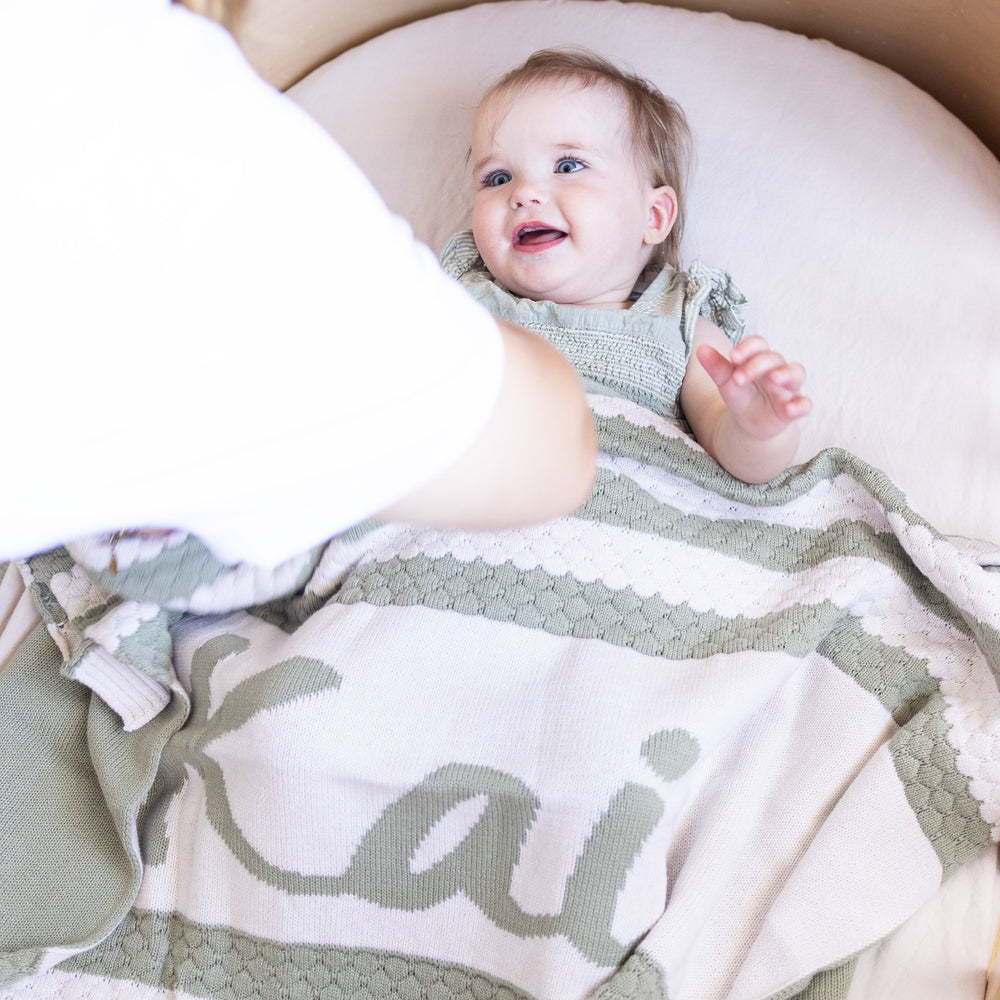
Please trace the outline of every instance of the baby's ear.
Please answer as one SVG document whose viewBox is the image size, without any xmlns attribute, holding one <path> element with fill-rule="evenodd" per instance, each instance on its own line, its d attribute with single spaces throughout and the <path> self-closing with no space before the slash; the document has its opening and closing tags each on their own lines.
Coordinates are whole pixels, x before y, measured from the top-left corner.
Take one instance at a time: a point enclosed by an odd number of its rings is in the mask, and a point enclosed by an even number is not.
<svg viewBox="0 0 1000 1000">
<path fill-rule="evenodd" d="M 646 230 L 644 232 L 643 243 L 650 245 L 658 245 L 664 242 L 675 224 L 678 212 L 678 203 L 676 193 L 672 187 L 665 185 L 652 190 Z"/>
</svg>

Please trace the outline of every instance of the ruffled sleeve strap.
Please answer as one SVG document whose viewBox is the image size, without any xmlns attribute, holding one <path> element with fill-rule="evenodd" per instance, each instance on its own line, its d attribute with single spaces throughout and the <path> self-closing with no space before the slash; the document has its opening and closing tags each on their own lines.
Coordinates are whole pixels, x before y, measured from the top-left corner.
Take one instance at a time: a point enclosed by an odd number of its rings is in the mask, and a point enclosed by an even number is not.
<svg viewBox="0 0 1000 1000">
<path fill-rule="evenodd" d="M 464 283 L 479 280 L 492 280 L 490 273 L 486 267 L 478 250 L 471 230 L 464 230 L 457 233 L 450 238 L 441 252 L 440 263 L 446 274 Z"/>
<path fill-rule="evenodd" d="M 747 299 L 727 271 L 695 261 L 688 267 L 683 329 L 684 339 L 690 348 L 697 316 L 704 316 L 721 329 L 734 345 L 744 337 L 746 324 L 743 314 Z"/>
<path fill-rule="evenodd" d="M 692 351 L 695 326 L 698 316 L 704 316 L 721 329 L 734 345 L 743 337 L 746 323 L 741 313 L 747 299 L 726 271 L 694 261 L 686 271 L 678 271 L 668 265 L 659 271 L 632 306 L 633 313 L 677 318 L 687 354 Z"/>
</svg>

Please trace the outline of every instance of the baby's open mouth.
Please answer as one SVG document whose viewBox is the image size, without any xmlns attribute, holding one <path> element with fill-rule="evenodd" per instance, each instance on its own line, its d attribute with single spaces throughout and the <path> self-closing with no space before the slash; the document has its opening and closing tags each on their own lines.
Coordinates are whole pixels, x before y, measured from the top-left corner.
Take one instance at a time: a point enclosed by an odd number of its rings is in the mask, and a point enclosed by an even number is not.
<svg viewBox="0 0 1000 1000">
<path fill-rule="evenodd" d="M 560 230 L 535 224 L 527 224 L 516 230 L 514 236 L 514 246 L 537 246 L 552 243 L 563 239 L 567 234 Z"/>
</svg>

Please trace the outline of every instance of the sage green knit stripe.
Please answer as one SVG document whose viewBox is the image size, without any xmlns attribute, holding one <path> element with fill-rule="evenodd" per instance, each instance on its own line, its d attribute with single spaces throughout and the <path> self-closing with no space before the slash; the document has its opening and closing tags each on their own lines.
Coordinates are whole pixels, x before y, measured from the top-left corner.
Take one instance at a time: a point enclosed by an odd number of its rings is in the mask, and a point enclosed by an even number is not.
<svg viewBox="0 0 1000 1000">
<path fill-rule="evenodd" d="M 0 950 L 13 965 L 32 962 L 31 949 L 44 945 L 71 946 L 96 942 L 110 928 L 106 922 L 127 911 L 136 880 L 134 860 L 118 838 L 115 819 L 107 807 L 102 779 L 107 775 L 93 764 L 88 750 L 89 723 L 96 710 L 89 690 L 59 675 L 62 657 L 43 625 L 37 625 L 11 658 L 0 677 L 0 791 L 0 821 Z"/>
<path fill-rule="evenodd" d="M 635 950 L 611 977 L 595 989 L 591 996 L 595 1000 L 669 1000 L 662 969 L 654 960 L 640 950 Z"/>
<path fill-rule="evenodd" d="M 908 586 L 915 599 L 926 609 L 953 622 L 966 636 L 971 634 L 964 614 L 956 615 L 954 606 L 914 564 L 896 535 L 889 531 L 881 532 L 864 521 L 844 518 L 821 528 L 799 528 L 749 519 L 711 518 L 681 511 L 660 501 L 630 478 L 599 468 L 591 496 L 575 516 L 580 519 L 686 543 L 699 549 L 710 550 L 769 570 L 792 574 L 814 569 L 827 561 L 842 558 L 860 559 L 885 565 Z M 996 649 L 1000 648 L 998 632 L 987 629 Z M 813 486 L 826 476 L 811 477 Z"/>
<path fill-rule="evenodd" d="M 250 935 L 227 927 L 201 925 L 181 915 L 133 910 L 112 936 L 96 948 L 61 963 L 59 970 L 93 975 L 220 1000 L 242 1000 L 247 997 L 266 997 L 270 1000 L 313 1000 L 324 997 L 377 997 L 381 1000 L 529 1000 L 530 995 L 507 983 L 462 965 L 383 951 L 279 942 Z"/>
<path fill-rule="evenodd" d="M 898 725 L 903 726 L 922 712 L 928 699 L 938 692 L 938 681 L 928 673 L 927 660 L 911 655 L 902 647 L 886 644 L 869 634 L 856 618 L 844 615 L 826 631 L 815 650 L 828 659 L 843 673 L 876 698 Z"/>
<path fill-rule="evenodd" d="M 698 485 L 710 486 L 713 478 L 718 478 L 719 493 L 732 480 L 733 486 L 749 486 L 725 474 L 708 455 L 693 448 L 682 439 L 665 436 L 653 427 L 645 427 L 632 423 L 626 416 L 607 416 L 595 413 L 593 417 L 600 451 L 613 457 L 628 458 L 643 464 L 679 473 Z M 763 503 L 764 489 L 754 485 L 748 492 L 750 496 L 760 495 L 759 503 Z"/>
<path fill-rule="evenodd" d="M 980 803 L 971 793 L 968 779 L 958 769 L 956 752 L 947 739 L 948 725 L 944 715 L 947 705 L 941 693 L 933 692 L 921 711 L 913 716 L 892 738 L 890 750 L 896 770 L 905 787 L 907 798 L 925 835 L 938 855 L 947 878 L 966 862 L 979 854 L 992 843 L 990 827 L 980 816 Z"/>
<path fill-rule="evenodd" d="M 877 695 L 889 711 L 911 711 L 927 694 L 929 681 L 925 661 L 880 641 L 832 602 L 795 605 L 754 618 L 743 616 L 728 618 L 711 611 L 694 611 L 687 603 L 671 604 L 656 596 L 641 596 L 630 588 L 613 589 L 600 581 L 582 583 L 569 574 L 555 576 L 540 568 L 522 571 L 509 562 L 494 566 L 479 558 L 466 563 L 449 556 L 435 558 L 422 556 L 361 564 L 333 600 L 342 604 L 363 603 L 376 606 L 423 606 L 514 624 L 560 636 L 597 639 L 647 655 L 683 659 L 754 650 L 804 656 L 815 647 L 868 690 Z"/>
<path fill-rule="evenodd" d="M 847 473 L 890 509 L 904 514 L 908 519 L 929 527 L 909 506 L 903 493 L 885 474 L 849 452 L 836 448 L 824 450 L 808 462 L 794 467 L 770 483 L 760 484 L 745 483 L 728 474 L 704 452 L 692 448 L 683 440 L 663 435 L 655 429 L 634 424 L 624 416 L 611 417 L 594 415 L 601 450 L 612 456 L 629 458 L 641 463 L 678 473 L 696 485 L 733 501 L 755 507 L 783 506 L 806 494 L 821 482 Z"/>
<path fill-rule="evenodd" d="M 69 573 L 76 564 L 65 548 L 57 547 L 32 556 L 28 561 L 34 577 L 47 583 L 51 581 L 52 577 L 58 573 Z"/>
<path fill-rule="evenodd" d="M 33 578 L 28 589 L 44 620 L 56 624 L 62 624 L 68 620 L 66 611 L 51 589 L 51 580 L 57 575 L 70 576 L 76 563 L 65 548 L 58 547 L 31 557 L 28 561 Z M 114 608 L 122 603 L 123 597 L 108 592 L 106 600 L 85 609 L 74 619 L 74 623 L 81 631 L 94 623 L 99 621 Z"/>
<path fill-rule="evenodd" d="M 28 976 L 37 971 L 45 954 L 43 949 L 26 949 L 17 952 L 0 954 L 0 989 Z"/>
<path fill-rule="evenodd" d="M 678 541 L 780 572 L 793 573 L 813 568 L 831 559 L 850 557 L 877 560 L 917 585 L 925 576 L 916 570 L 894 533 L 878 531 L 867 523 L 845 518 L 820 528 L 801 528 L 751 519 L 732 518 L 713 518 L 685 512 L 659 500 L 632 479 L 599 468 L 591 497 L 575 516 L 581 519 Z"/>
<path fill-rule="evenodd" d="M 51 591 L 49 583 L 54 575 L 61 572 L 69 573 L 75 563 L 64 548 L 58 548 L 32 557 L 29 562 L 33 577 L 28 590 L 43 619 L 47 622 L 61 624 L 68 620 L 67 613 Z"/>
</svg>

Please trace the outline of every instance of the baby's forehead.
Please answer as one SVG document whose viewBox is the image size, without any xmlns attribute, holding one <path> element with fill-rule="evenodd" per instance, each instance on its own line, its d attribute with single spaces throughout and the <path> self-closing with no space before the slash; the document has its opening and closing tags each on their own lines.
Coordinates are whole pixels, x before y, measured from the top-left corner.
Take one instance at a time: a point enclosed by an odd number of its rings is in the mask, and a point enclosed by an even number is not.
<svg viewBox="0 0 1000 1000">
<path fill-rule="evenodd" d="M 612 81 L 603 80 L 593 81 L 580 77 L 546 77 L 528 80 L 517 80 L 490 90 L 478 105 L 473 126 L 473 142 L 492 142 L 511 115 L 527 114 L 543 128 L 551 127 L 554 131 L 579 130 L 578 126 L 589 120 L 607 124 L 610 131 L 617 135 L 626 147 L 631 146 L 631 131 L 626 97 Z"/>
<path fill-rule="evenodd" d="M 578 96 L 586 103 L 594 105 L 595 109 L 621 109 L 627 107 L 627 100 L 623 91 L 614 81 L 603 78 L 591 78 L 575 74 L 558 76 L 554 75 L 517 80 L 502 84 L 487 92 L 478 107 L 476 114 L 503 115 L 523 103 L 543 103 L 550 99 L 555 107 L 561 98 Z"/>
</svg>

